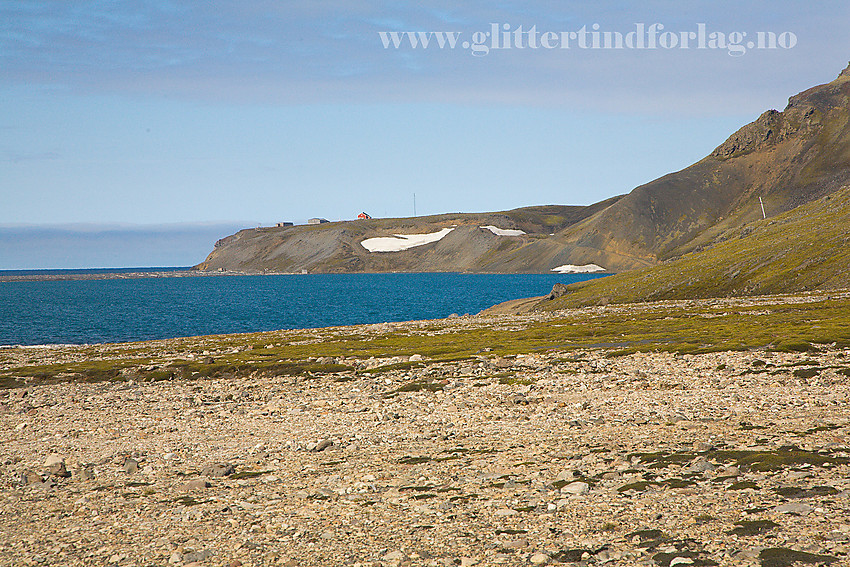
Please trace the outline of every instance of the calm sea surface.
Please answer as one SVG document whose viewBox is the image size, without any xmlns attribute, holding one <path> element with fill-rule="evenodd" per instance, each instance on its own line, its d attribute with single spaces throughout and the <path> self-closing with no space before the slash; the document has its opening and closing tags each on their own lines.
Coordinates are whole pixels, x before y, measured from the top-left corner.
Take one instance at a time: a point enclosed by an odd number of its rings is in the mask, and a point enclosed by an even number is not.
<svg viewBox="0 0 850 567">
<path fill-rule="evenodd" d="M 152 278 L 51 281 L 22 281 L 0 282 L 0 344 L 34 344 L 117 342 L 187 336 L 440 318 L 453 314 L 475 313 L 496 303 L 511 299 L 548 294 L 554 283 L 569 283 L 602 276 L 585 274 L 400 274 L 328 274 Z"/>
</svg>

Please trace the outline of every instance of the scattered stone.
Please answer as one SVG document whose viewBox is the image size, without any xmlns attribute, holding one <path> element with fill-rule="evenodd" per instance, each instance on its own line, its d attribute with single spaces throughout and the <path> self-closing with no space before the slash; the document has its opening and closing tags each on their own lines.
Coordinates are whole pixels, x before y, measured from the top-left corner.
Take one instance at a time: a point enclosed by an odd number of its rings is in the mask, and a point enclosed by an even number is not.
<svg viewBox="0 0 850 567">
<path fill-rule="evenodd" d="M 202 490 L 211 487 L 211 484 L 206 479 L 198 478 L 187 482 L 179 486 L 177 489 L 180 492 L 188 492 L 198 490 Z"/>
<path fill-rule="evenodd" d="M 46 467 L 47 472 L 52 475 L 56 477 L 63 478 L 67 478 L 71 477 L 71 473 L 67 470 L 64 461 L 59 462 Z"/>
<path fill-rule="evenodd" d="M 560 472 L 556 477 L 556 481 L 573 481 L 578 476 L 573 469 L 565 469 Z"/>
<path fill-rule="evenodd" d="M 401 561 L 407 558 L 404 553 L 398 550 L 395 550 L 388 553 L 380 558 L 384 561 L 390 562 L 393 561 Z"/>
<path fill-rule="evenodd" d="M 509 540 L 502 543 L 502 547 L 509 549 L 520 549 L 528 546 L 529 543 L 527 539 L 517 539 L 515 540 Z"/>
<path fill-rule="evenodd" d="M 20 483 L 25 486 L 30 485 L 38 484 L 42 484 L 44 481 L 43 477 L 39 474 L 32 471 L 22 471 L 20 478 Z"/>
<path fill-rule="evenodd" d="M 786 514 L 795 514 L 803 516 L 807 515 L 813 511 L 814 507 L 808 504 L 801 502 L 788 502 L 775 507 L 775 512 Z"/>
<path fill-rule="evenodd" d="M 541 565 L 546 564 L 549 560 L 549 556 L 543 553 L 536 553 L 531 556 L 530 560 L 532 564 L 537 565 Z"/>
<path fill-rule="evenodd" d="M 94 480 L 95 476 L 93 468 L 90 466 L 81 466 L 74 471 L 74 477 L 80 480 Z"/>
<path fill-rule="evenodd" d="M 566 494 L 581 495 L 588 493 L 590 488 L 589 484 L 581 481 L 578 481 L 567 484 L 559 490 L 562 494 Z"/>
<path fill-rule="evenodd" d="M 60 455 L 55 453 L 51 453 L 45 460 L 43 466 L 47 468 L 54 466 L 58 464 L 65 464 L 65 459 Z"/>
<path fill-rule="evenodd" d="M 126 457 L 123 463 L 123 471 L 128 474 L 133 474 L 137 472 L 139 468 L 139 464 L 138 461 L 130 457 Z"/>
<path fill-rule="evenodd" d="M 202 562 L 214 556 L 214 554 L 211 550 L 203 549 L 203 550 L 187 552 L 182 557 L 182 561 L 185 563 Z"/>
<path fill-rule="evenodd" d="M 544 298 L 550 301 L 563 296 L 568 293 L 568 289 L 566 285 L 562 283 L 555 283 L 553 287 L 549 294 Z"/>
<path fill-rule="evenodd" d="M 715 471 L 717 467 L 705 459 L 698 459 L 691 464 L 690 470 L 694 472 L 710 472 Z"/>
<path fill-rule="evenodd" d="M 220 477 L 226 477 L 235 473 L 235 467 L 230 463 L 217 463 L 205 466 L 200 472 L 204 476 L 217 478 Z"/>
</svg>

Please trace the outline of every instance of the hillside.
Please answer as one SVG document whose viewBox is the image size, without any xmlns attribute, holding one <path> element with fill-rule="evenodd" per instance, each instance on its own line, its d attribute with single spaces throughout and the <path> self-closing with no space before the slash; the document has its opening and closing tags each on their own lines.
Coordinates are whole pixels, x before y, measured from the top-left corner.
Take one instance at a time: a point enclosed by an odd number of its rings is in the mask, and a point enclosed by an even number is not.
<svg viewBox="0 0 850 567">
<path fill-rule="evenodd" d="M 567 286 L 566 294 L 553 300 L 532 299 L 510 302 L 491 308 L 490 313 L 546 311 L 590 305 L 620 304 L 645 301 L 695 299 L 716 297 L 779 294 L 815 290 L 850 289 L 850 185 L 835 193 L 767 220 L 759 220 L 720 236 L 722 241 L 700 252 L 694 252 L 654 267 L 627 272 L 595 280 Z"/>
<path fill-rule="evenodd" d="M 546 272 L 560 265 L 595 264 L 616 272 L 652 266 L 705 248 L 729 237 L 729 233 L 762 218 L 762 208 L 769 219 L 832 193 L 850 182 L 850 65 L 836 79 L 793 96 L 784 111 L 769 110 L 733 134 L 707 157 L 687 168 L 639 186 L 626 195 L 587 206 L 561 206 L 531 207 L 498 213 L 452 214 L 416 218 L 350 221 L 314 226 L 244 230 L 219 242 L 205 262 L 196 267 L 201 270 L 353 272 L 414 271 Z M 390 252 L 371 252 L 363 246 L 364 239 L 433 233 L 448 228 L 455 229 L 438 241 L 405 250 Z M 479 227 L 490 225 L 501 229 L 525 231 L 523 236 L 504 236 Z"/>
<path fill-rule="evenodd" d="M 763 200 L 766 214 L 769 218 L 831 193 L 850 181 L 850 69 L 849 65 L 836 80 L 792 96 L 784 112 L 770 110 L 735 133 L 703 160 L 681 171 L 667 175 L 637 188 L 611 206 L 588 218 L 565 229 L 549 242 L 541 243 L 536 247 L 546 251 L 557 245 L 560 258 L 569 257 L 574 264 L 597 263 L 615 271 L 652 265 L 711 244 L 727 231 L 762 218 L 759 196 Z"/>
<path fill-rule="evenodd" d="M 205 262 L 195 268 L 202 270 L 224 270 L 294 272 L 305 270 L 312 272 L 468 271 L 481 272 L 545 272 L 560 264 L 547 264 L 548 259 L 528 257 L 523 263 L 507 271 L 504 266 L 506 260 L 535 241 L 543 239 L 594 214 L 615 202 L 619 196 L 590 206 L 536 206 L 495 213 L 460 213 L 396 219 L 369 219 L 287 227 L 246 229 L 219 241 Z M 397 252 L 370 252 L 362 244 L 366 239 L 392 237 L 399 234 L 412 235 L 435 233 L 446 228 L 454 229 L 437 242 Z M 483 226 L 506 230 L 520 230 L 526 234 L 516 236 L 499 235 Z"/>
</svg>

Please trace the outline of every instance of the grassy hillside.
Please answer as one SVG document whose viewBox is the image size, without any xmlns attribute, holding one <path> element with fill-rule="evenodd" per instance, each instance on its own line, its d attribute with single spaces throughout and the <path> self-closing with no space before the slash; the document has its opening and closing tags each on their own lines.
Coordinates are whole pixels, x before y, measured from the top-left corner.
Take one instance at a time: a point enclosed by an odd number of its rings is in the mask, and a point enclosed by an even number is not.
<svg viewBox="0 0 850 567">
<path fill-rule="evenodd" d="M 829 289 L 850 288 L 850 186 L 840 191 L 772 218 L 752 222 L 720 236 L 720 242 L 702 251 L 687 254 L 677 259 L 651 268 L 623 273 L 593 281 L 568 286 L 569 293 L 561 298 L 538 304 L 534 309 L 549 310 L 578 306 L 670 299 L 683 299 L 770 294 Z"/>
</svg>

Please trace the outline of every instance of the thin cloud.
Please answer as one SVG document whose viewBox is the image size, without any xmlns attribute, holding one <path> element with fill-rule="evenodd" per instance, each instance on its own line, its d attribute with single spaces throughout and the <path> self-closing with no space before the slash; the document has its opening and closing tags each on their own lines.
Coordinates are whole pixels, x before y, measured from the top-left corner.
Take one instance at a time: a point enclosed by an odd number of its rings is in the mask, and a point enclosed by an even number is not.
<svg viewBox="0 0 850 567">
<path fill-rule="evenodd" d="M 487 104 L 555 105 L 657 113 L 671 108 L 658 100 L 700 100 L 701 111 L 728 113 L 730 101 L 740 113 L 742 104 L 753 112 L 794 74 L 803 85 L 835 73 L 850 48 L 842 23 L 850 18 L 848 4 L 829 0 L 827 9 L 814 14 L 793 2 L 773 2 L 770 13 L 731 3 L 695 3 L 671 15 L 668 2 L 650 2 L 625 10 L 620 3 L 506 2 L 495 6 L 489 2 L 468 2 L 461 7 L 445 1 L 392 5 L 376 2 L 327 1 L 294 4 L 275 2 L 169 2 L 5 3 L 0 9 L 0 59 L 7 83 L 61 84 L 82 92 L 111 92 L 167 95 L 196 99 L 290 104 L 388 101 Z M 666 23 L 668 29 L 687 31 L 702 20 L 720 31 L 792 31 L 800 38 L 796 48 L 782 52 L 753 52 L 737 59 L 724 52 L 667 51 L 597 52 L 574 50 L 517 50 L 474 57 L 463 50 L 383 49 L 378 31 L 460 31 L 467 37 L 496 23 L 537 27 L 541 31 L 568 31 L 598 22 L 605 30 L 629 31 L 637 21 Z M 733 88 L 748 93 L 744 98 L 730 93 Z"/>
</svg>

